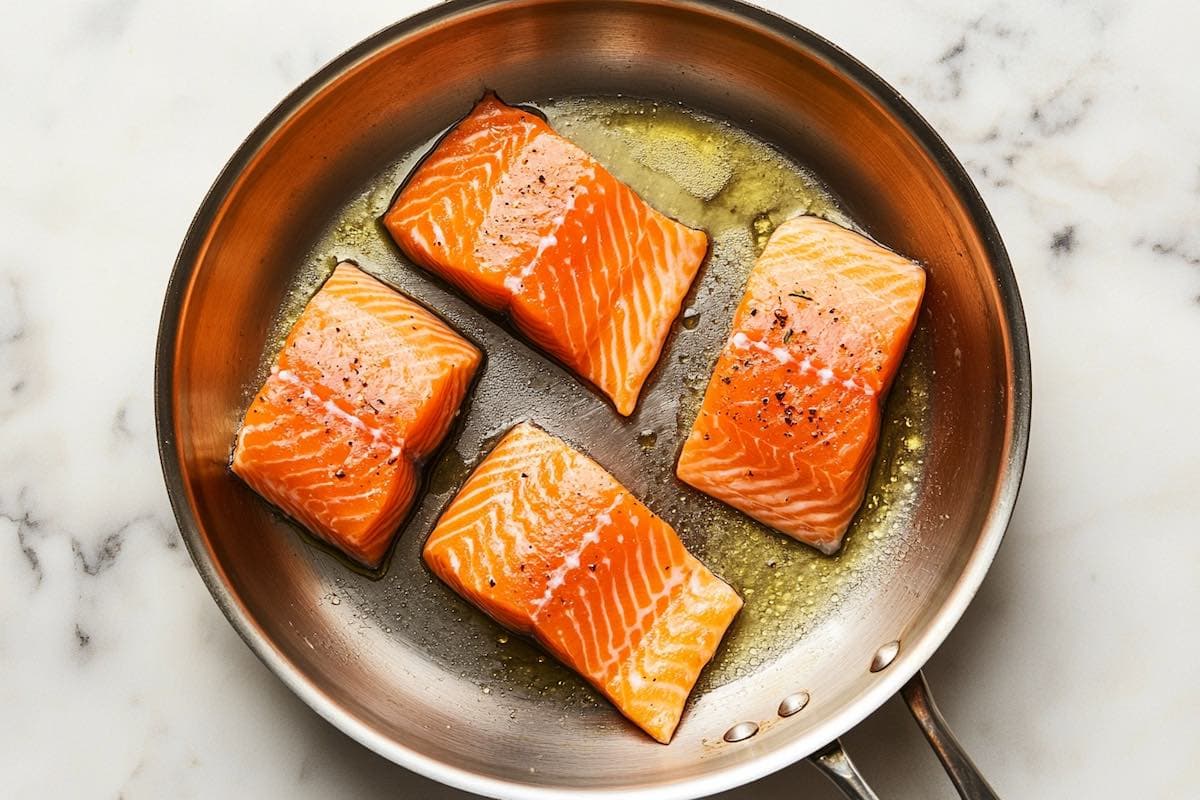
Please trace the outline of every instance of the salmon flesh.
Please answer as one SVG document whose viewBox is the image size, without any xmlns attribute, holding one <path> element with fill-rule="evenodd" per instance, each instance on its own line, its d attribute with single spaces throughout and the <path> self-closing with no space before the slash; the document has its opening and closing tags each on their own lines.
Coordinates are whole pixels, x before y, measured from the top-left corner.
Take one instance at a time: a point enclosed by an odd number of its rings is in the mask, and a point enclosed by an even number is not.
<svg viewBox="0 0 1200 800">
<path fill-rule="evenodd" d="M 827 553 L 835 553 L 863 499 L 880 432 L 881 402 L 899 367 L 918 314 L 927 278 L 922 267 L 851 231 L 816 217 L 802 216 L 785 222 L 774 232 L 754 266 L 699 411 L 677 465 L 678 478 L 774 528 Z"/>
<path fill-rule="evenodd" d="M 429 311 L 346 262 L 342 262 L 307 305 L 290 332 L 266 380 L 247 411 L 236 440 L 232 469 L 251 487 L 320 538 L 369 568 L 378 565 L 417 496 L 422 463 L 436 450 L 452 425 L 483 356 L 480 351 Z"/>
<path fill-rule="evenodd" d="M 661 743 L 671 740 L 692 687 L 742 604 L 739 595 L 687 552 L 674 531 L 600 466 L 559 439 L 525 422 L 512 429 L 471 475 L 438 522 L 423 550 L 429 568 L 452 588 L 510 630 L 530 636 L 596 687 L 619 711 Z"/>
<path fill-rule="evenodd" d="M 507 105 L 488 93 L 462 122 L 449 132 L 409 178 L 383 221 L 402 251 L 416 263 L 449 281 L 485 308 L 505 313 L 522 334 L 605 394 L 623 416 L 632 413 L 642 387 L 658 359 L 672 323 L 708 250 L 707 236 L 657 212 L 584 151 L 560 136 L 535 113 Z"/>
</svg>

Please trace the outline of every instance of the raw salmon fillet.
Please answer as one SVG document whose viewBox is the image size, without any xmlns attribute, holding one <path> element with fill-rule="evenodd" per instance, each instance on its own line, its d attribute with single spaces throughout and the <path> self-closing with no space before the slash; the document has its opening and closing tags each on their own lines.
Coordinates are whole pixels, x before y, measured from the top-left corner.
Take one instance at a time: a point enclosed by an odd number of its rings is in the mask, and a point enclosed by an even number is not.
<svg viewBox="0 0 1200 800">
<path fill-rule="evenodd" d="M 339 264 L 296 321 L 266 381 L 248 409 L 237 437 L 231 468 L 252 488 L 321 538 L 367 566 L 377 566 L 417 495 L 421 463 L 439 446 L 455 418 L 481 359 L 480 351 L 427 310 L 346 262 Z"/>
<path fill-rule="evenodd" d="M 506 313 L 524 335 L 608 396 L 622 415 L 631 414 L 645 380 L 658 358 L 671 325 L 708 249 L 707 236 L 655 211 L 581 149 L 554 132 L 542 118 L 487 95 L 461 123 L 451 130 L 412 175 L 383 220 L 398 245 L 413 261 L 451 282 L 484 307 Z"/>
<path fill-rule="evenodd" d="M 881 425 L 881 401 L 899 366 L 917 318 L 926 280 L 923 268 L 859 235 L 816 217 L 804 216 L 785 222 L 774 232 L 752 271 L 695 422 L 676 466 L 680 479 L 766 524 L 830 554 L 837 550 L 864 496 Z"/>
<path fill-rule="evenodd" d="M 456 591 L 509 629 L 531 636 L 610 699 L 623 714 L 661 743 L 670 741 L 690 691 L 743 602 L 737 594 L 686 551 L 672 528 L 651 512 L 600 466 L 562 441 L 527 423 L 511 430 L 477 468 L 440 519 L 424 547 L 424 558 L 434 572 Z"/>
</svg>

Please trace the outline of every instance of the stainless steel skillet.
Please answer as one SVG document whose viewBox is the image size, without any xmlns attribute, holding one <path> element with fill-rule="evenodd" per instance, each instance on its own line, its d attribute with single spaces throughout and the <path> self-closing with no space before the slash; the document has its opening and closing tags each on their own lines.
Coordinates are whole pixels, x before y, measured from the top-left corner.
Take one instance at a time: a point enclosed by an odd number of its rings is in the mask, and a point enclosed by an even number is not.
<svg viewBox="0 0 1200 800">
<path fill-rule="evenodd" d="M 449 2 L 368 38 L 299 87 L 251 134 L 215 182 L 181 248 L 163 308 L 156 376 L 156 405 L 165 478 L 184 538 L 213 596 L 250 647 L 309 705 L 348 734 L 395 762 L 465 790 L 503 797 L 696 797 L 739 785 L 814 754 L 846 791 L 868 796 L 838 749 L 826 747 L 902 688 L 945 761 L 971 796 L 988 796 L 950 740 L 940 732 L 917 671 L 948 634 L 982 581 L 1011 515 L 1027 445 L 1030 399 L 1028 348 L 1018 292 L 1000 237 L 974 187 L 940 139 L 898 94 L 855 60 L 810 32 L 756 8 L 729 2 Z M 451 453 L 469 454 L 515 416 L 530 416 L 585 448 L 671 520 L 672 513 L 642 470 L 636 434 L 647 422 L 673 412 L 670 374 L 663 368 L 633 421 L 621 422 L 599 401 L 488 318 L 384 248 L 362 265 L 435 307 L 488 348 L 489 361 L 458 441 L 435 468 L 429 497 L 413 518 L 381 579 L 358 575 L 309 544 L 227 473 L 229 446 L 278 308 L 287 300 L 296 271 L 332 218 L 388 165 L 460 116 L 486 86 L 515 101 L 579 95 L 630 95 L 685 103 L 749 130 L 813 169 L 871 235 L 931 267 L 922 327 L 930 382 L 925 452 L 900 535 L 908 546 L 875 558 L 830 612 L 753 664 L 734 665 L 700 688 L 672 745 L 662 747 L 637 734 L 567 675 L 537 661 L 535 651 L 518 641 L 500 642 L 500 632 L 432 581 L 416 557 L 425 532 L 462 470 Z M 689 350 L 678 334 L 667 356 Z"/>
</svg>

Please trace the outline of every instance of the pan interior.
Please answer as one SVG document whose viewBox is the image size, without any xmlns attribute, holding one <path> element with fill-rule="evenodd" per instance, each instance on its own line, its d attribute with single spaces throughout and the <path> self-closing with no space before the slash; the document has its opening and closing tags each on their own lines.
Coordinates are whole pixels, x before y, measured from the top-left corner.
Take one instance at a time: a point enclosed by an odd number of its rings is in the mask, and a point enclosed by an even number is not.
<svg viewBox="0 0 1200 800">
<path fill-rule="evenodd" d="M 181 304 L 167 376 L 185 534 L 206 579 L 244 635 L 294 687 L 341 726 L 391 757 L 459 785 L 509 794 L 582 788 L 698 795 L 782 765 L 836 735 L 870 711 L 860 702 L 888 677 L 866 670 L 875 648 L 896 638 L 905 642 L 894 672 L 946 627 L 937 620 L 975 554 L 1006 464 L 1008 358 L 1005 323 L 985 240 L 954 184 L 915 133 L 817 41 L 778 35 L 769 20 L 715 5 L 644 2 L 585 4 L 546 1 L 460 5 L 378 36 L 287 103 L 245 147 L 201 214 L 180 256 Z M 509 102 L 531 102 L 664 212 L 711 230 L 715 247 L 634 416 L 624 421 L 594 393 L 442 284 L 404 261 L 375 222 L 396 186 L 438 133 L 466 112 L 487 85 Z M 678 529 L 689 548 L 746 596 L 747 603 L 668 748 L 652 742 L 534 647 L 506 634 L 429 576 L 418 553 L 432 522 L 480 453 L 517 419 L 532 419 L 588 452 Z M 671 471 L 755 251 L 769 227 L 795 211 L 811 211 L 854 226 L 929 267 L 930 283 L 918 331 L 888 405 L 888 422 L 871 494 L 841 557 L 829 560 L 676 483 Z M 488 359 L 463 423 L 432 466 L 428 494 L 404 530 L 382 579 L 360 575 L 302 537 L 226 469 L 233 435 L 263 362 L 291 317 L 340 258 L 347 258 L 434 308 L 487 349 Z M 802 688 L 814 698 L 801 714 L 781 720 L 775 713 L 781 699 Z M 759 721 L 761 732 L 748 743 L 725 744 L 721 734 L 743 719 Z M 722 173 L 710 151 L 723 151 L 737 167 Z"/>
<path fill-rule="evenodd" d="M 493 698 L 516 721 L 528 700 L 612 711 L 582 680 L 527 641 L 510 635 L 432 577 L 419 553 L 439 514 L 498 436 L 520 420 L 530 420 L 577 445 L 602 463 L 680 533 L 689 549 L 740 592 L 746 604 L 698 685 L 696 694 L 752 675 L 799 645 L 843 604 L 872 593 L 914 542 L 907 518 L 917 495 L 929 420 L 927 327 L 919 328 L 887 408 L 878 462 L 863 507 L 837 556 L 828 557 L 775 532 L 674 478 L 674 464 L 692 423 L 751 266 L 775 225 L 796 214 L 811 213 L 857 229 L 818 176 L 765 143 L 729 124 L 678 105 L 638 99 L 593 97 L 530 101 L 559 131 L 576 141 L 658 209 L 711 235 L 712 249 L 634 414 L 624 419 L 606 401 L 526 343 L 500 317 L 489 316 L 456 297 L 448 285 L 412 264 L 391 242 L 379 220 L 396 189 L 440 137 L 402 156 L 340 207 L 297 272 L 271 333 L 273 342 L 244 394 L 249 403 L 298 313 L 335 264 L 347 259 L 431 306 L 479 343 L 489 356 L 457 432 L 431 463 L 427 493 L 407 523 L 382 576 L 359 574 L 310 537 L 312 566 L 332 587 L 322 599 L 346 623 L 424 651 L 464 683 Z"/>
</svg>

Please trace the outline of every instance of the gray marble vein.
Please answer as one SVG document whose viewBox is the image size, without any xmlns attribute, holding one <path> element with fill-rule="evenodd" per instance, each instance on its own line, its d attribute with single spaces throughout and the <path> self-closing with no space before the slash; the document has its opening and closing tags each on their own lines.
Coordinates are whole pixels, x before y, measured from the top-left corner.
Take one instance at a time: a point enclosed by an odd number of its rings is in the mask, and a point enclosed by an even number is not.
<svg viewBox="0 0 1200 800">
<path fill-rule="evenodd" d="M 7 523 L 13 530 L 18 548 L 36 578 L 36 585 L 40 586 L 43 578 L 41 563 L 33 541 L 40 529 L 40 524 L 38 520 L 34 519 L 28 510 L 11 513 L 0 509 L 0 519 Z"/>
<path fill-rule="evenodd" d="M 32 393 L 30 372 L 31 332 L 20 283 L 14 272 L 5 270 L 0 272 L 0 420 L 10 414 Z"/>
</svg>

